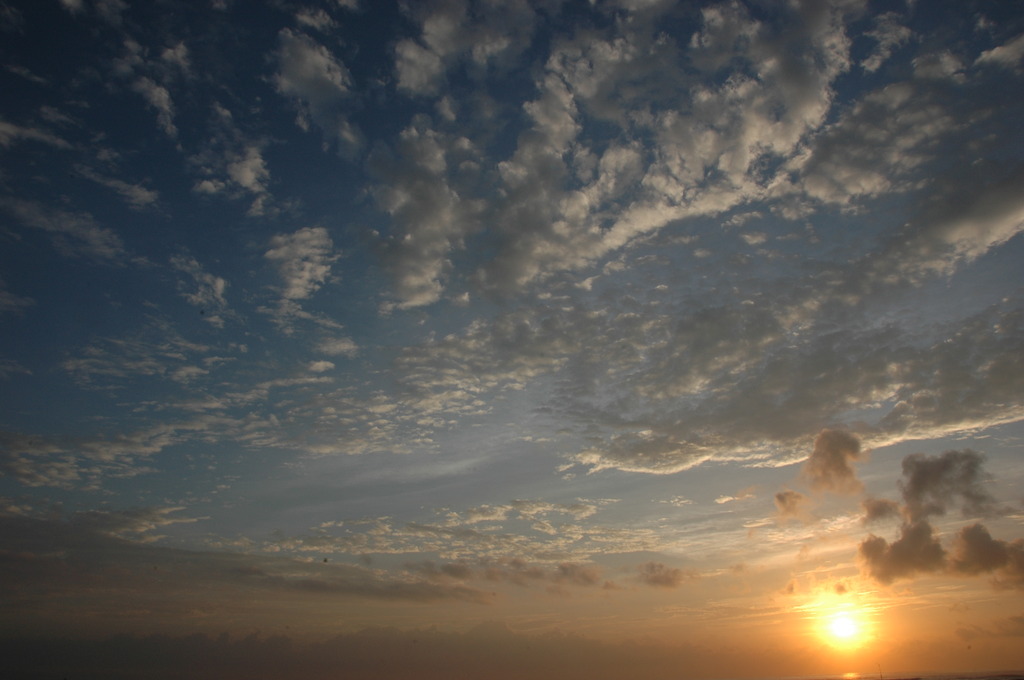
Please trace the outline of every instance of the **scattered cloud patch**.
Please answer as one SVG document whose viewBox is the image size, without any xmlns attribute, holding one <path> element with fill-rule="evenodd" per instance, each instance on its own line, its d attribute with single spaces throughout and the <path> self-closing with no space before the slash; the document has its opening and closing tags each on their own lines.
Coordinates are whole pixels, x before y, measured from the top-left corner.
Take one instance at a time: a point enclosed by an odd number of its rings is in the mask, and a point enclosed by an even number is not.
<svg viewBox="0 0 1024 680">
<path fill-rule="evenodd" d="M 283 282 L 281 293 L 283 299 L 290 301 L 301 300 L 308 298 L 321 288 L 330 275 L 332 262 L 339 256 L 333 251 L 333 243 L 326 229 L 322 227 L 306 227 L 292 233 L 275 235 L 270 239 L 269 248 L 264 254 L 265 258 L 275 265 Z"/>
</svg>

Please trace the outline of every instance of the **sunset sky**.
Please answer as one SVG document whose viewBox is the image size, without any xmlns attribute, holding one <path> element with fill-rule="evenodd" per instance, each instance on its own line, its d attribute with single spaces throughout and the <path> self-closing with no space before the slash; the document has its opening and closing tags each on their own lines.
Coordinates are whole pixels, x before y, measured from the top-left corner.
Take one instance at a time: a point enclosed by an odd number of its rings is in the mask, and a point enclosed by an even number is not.
<svg viewBox="0 0 1024 680">
<path fill-rule="evenodd" d="M 0 652 L 39 677 L 166 677 L 659 679 L 1024 669 L 1024 2 L 1011 0 L 673 2 L 668 0 L 0 0 Z"/>
</svg>

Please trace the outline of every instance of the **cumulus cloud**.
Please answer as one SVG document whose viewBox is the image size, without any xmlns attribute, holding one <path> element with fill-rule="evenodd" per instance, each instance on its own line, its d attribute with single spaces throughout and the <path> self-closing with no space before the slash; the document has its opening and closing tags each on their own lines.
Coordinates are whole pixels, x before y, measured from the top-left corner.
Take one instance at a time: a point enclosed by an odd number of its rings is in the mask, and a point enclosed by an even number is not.
<svg viewBox="0 0 1024 680">
<path fill-rule="evenodd" d="M 226 170 L 229 178 L 239 186 L 253 193 L 258 194 L 265 192 L 269 173 L 261 153 L 257 147 L 249 145 L 243 153 L 228 162 Z"/>
<path fill-rule="evenodd" d="M 231 198 L 252 197 L 248 213 L 251 217 L 272 214 L 274 207 L 270 191 L 271 173 L 263 153 L 266 141 L 252 138 L 241 131 L 231 111 L 219 103 L 214 103 L 209 127 L 210 136 L 203 148 L 189 159 L 199 172 L 199 178 L 192 187 L 194 192 L 209 195 L 225 195 Z"/>
<path fill-rule="evenodd" d="M 890 544 L 886 539 L 873 535 L 862 542 L 859 548 L 859 554 L 867 573 L 881 583 L 890 584 L 897 579 L 908 578 L 920 573 L 926 573 L 938 571 L 944 567 L 946 554 L 934 532 L 932 527 L 926 520 L 913 523 L 908 523 L 903 526 L 899 539 Z"/>
<path fill-rule="evenodd" d="M 453 186 L 449 174 L 462 163 L 471 161 L 477 153 L 468 139 L 442 134 L 427 126 L 427 120 L 420 119 L 402 132 L 393 148 L 378 147 L 369 159 L 369 167 L 379 182 L 373 190 L 378 206 L 392 217 L 395 233 L 379 237 L 378 245 L 386 266 L 395 280 L 395 294 L 400 308 L 411 308 L 432 304 L 440 299 L 450 267 L 449 254 L 462 246 L 465 238 L 479 228 L 476 214 L 480 206 L 463 198 Z"/>
<path fill-rule="evenodd" d="M 437 93 L 449 68 L 453 68 L 462 61 L 469 64 L 467 71 L 470 77 L 479 77 L 492 68 L 506 69 L 515 63 L 515 59 L 529 44 L 536 18 L 533 4 L 519 0 L 508 2 L 486 2 L 484 10 L 473 8 L 464 0 L 449 0 L 427 5 L 407 5 L 404 10 L 420 29 L 418 38 L 400 40 L 394 47 L 394 66 L 398 87 L 411 95 L 429 95 Z"/>
<path fill-rule="evenodd" d="M 289 301 L 307 299 L 323 286 L 330 274 L 332 262 L 338 257 L 333 250 L 333 243 L 326 229 L 322 227 L 305 227 L 293 233 L 274 235 L 269 242 L 270 248 L 264 253 L 264 257 L 275 265 L 283 281 L 282 298 Z"/>
<path fill-rule="evenodd" d="M 983 456 L 969 449 L 948 451 L 938 456 L 930 457 L 920 453 L 909 455 L 903 460 L 903 478 L 899 483 L 905 504 L 901 507 L 893 501 L 869 499 L 864 502 L 865 522 L 889 518 L 900 514 L 905 518 L 899 538 L 891 544 L 884 538 L 871 535 L 860 544 L 859 555 L 866 573 L 881 583 L 887 584 L 919 574 L 945 571 L 959 575 L 995 574 L 993 582 L 997 587 L 1024 588 L 1024 539 L 1010 543 L 992 538 L 986 527 L 978 523 L 961 528 L 954 539 L 951 552 L 946 553 L 928 518 L 945 515 L 950 508 L 961 506 L 965 516 L 994 512 L 994 500 L 981 485 L 983 478 Z"/>
<path fill-rule="evenodd" d="M 991 575 L 994 588 L 1024 589 L 1024 538 L 1009 542 L 993 538 L 985 526 L 977 523 L 961 528 L 954 538 L 949 553 L 944 549 L 927 521 L 904 524 L 899 539 L 890 544 L 883 538 L 872 535 L 860 545 L 859 554 L 867 573 L 881 583 L 889 584 L 899 579 L 907 579 L 919 574 L 945 572 L 959 576 Z"/>
<path fill-rule="evenodd" d="M 912 523 L 931 517 L 944 515 L 947 510 L 959 503 L 965 516 L 986 514 L 992 511 L 994 502 L 991 496 L 983 487 L 983 455 L 967 449 L 959 451 L 951 450 L 933 458 L 921 453 L 912 454 L 903 460 L 902 467 L 904 479 L 899 482 L 904 499 L 908 518 Z"/>
<path fill-rule="evenodd" d="M 1024 589 L 1024 538 L 1009 542 L 993 538 L 985 526 L 977 523 L 962 528 L 955 537 L 950 562 L 950 568 L 954 573 L 967 575 L 994 574 L 993 582 L 996 587 Z"/>
<path fill-rule="evenodd" d="M 276 56 L 279 68 L 274 77 L 274 82 L 279 93 L 296 101 L 300 112 L 298 122 L 304 129 L 311 123 L 319 127 L 330 141 L 335 142 L 344 150 L 352 150 L 360 144 L 359 131 L 345 118 L 344 105 L 350 95 L 351 77 L 346 66 L 325 47 L 306 35 L 286 28 L 281 30 L 278 36 L 279 44 Z"/>
<path fill-rule="evenodd" d="M 322 360 L 320 361 L 315 361 L 311 362 L 307 365 L 307 369 L 311 372 L 316 373 L 321 373 L 333 370 L 335 368 L 335 364 L 329 361 Z"/>
<path fill-rule="evenodd" d="M 928 151 L 935 141 L 955 129 L 957 121 L 927 94 L 910 83 L 899 82 L 888 85 L 863 97 L 835 123 L 822 129 L 813 139 L 806 153 L 795 157 L 792 164 L 798 168 L 802 176 L 801 188 L 808 196 L 821 201 L 843 205 L 883 194 L 909 190 L 912 186 L 912 172 L 928 160 Z"/>
<path fill-rule="evenodd" d="M 861 443 L 858 437 L 846 431 L 827 429 L 819 433 L 815 440 L 812 454 L 803 466 L 802 475 L 814 490 L 820 490 L 843 494 L 857 494 L 864 488 L 851 464 L 862 459 Z"/>
<path fill-rule="evenodd" d="M 441 58 L 434 52 L 412 40 L 403 40 L 395 45 L 395 66 L 399 87 L 414 93 L 422 94 L 433 93 L 436 89 L 436 80 L 442 74 L 444 70 Z"/>
</svg>

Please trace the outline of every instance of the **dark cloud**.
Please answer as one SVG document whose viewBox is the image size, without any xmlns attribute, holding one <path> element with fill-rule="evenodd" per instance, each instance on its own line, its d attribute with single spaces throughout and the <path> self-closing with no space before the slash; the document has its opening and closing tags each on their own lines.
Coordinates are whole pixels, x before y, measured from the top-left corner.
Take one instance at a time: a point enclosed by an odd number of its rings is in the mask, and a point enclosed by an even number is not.
<svg viewBox="0 0 1024 680">
<path fill-rule="evenodd" d="M 460 600 L 477 603 L 491 602 L 491 597 L 482 591 L 464 586 L 439 584 L 428 581 L 408 581 L 390 577 L 384 577 L 368 569 L 346 565 L 331 565 L 324 574 L 311 574 L 308 569 L 297 570 L 293 565 L 280 565 L 273 569 L 247 567 L 235 570 L 234 574 L 248 582 L 270 590 L 302 591 L 327 595 L 345 595 L 362 598 L 411 602 L 437 602 L 443 600 Z"/>
<path fill-rule="evenodd" d="M 813 489 L 844 494 L 852 494 L 859 493 L 863 487 L 852 466 L 852 462 L 862 459 L 860 440 L 854 435 L 843 430 L 825 429 L 816 437 L 812 453 L 804 465 L 802 474 Z"/>
<path fill-rule="evenodd" d="M 651 586 L 667 588 L 674 588 L 689 580 L 697 578 L 696 572 L 670 567 L 662 563 L 651 561 L 639 567 L 639 577 L 642 582 Z"/>
<path fill-rule="evenodd" d="M 960 573 L 971 574 L 988 573 L 1007 564 L 1008 557 L 1005 543 L 992 538 L 986 527 L 977 523 L 960 529 L 954 542 L 954 553 L 950 560 L 950 565 L 953 570 Z"/>
<path fill-rule="evenodd" d="M 577 678 L 600 680 L 640 677 L 652 680 L 678 680 L 682 668 L 686 677 L 709 677 L 718 672 L 735 677 L 755 675 L 758 666 L 794 668 L 780 653 L 752 658 L 742 652 L 723 657 L 720 650 L 680 643 L 670 646 L 638 641 L 604 642 L 559 632 L 518 633 L 499 623 L 483 623 L 465 632 L 442 631 L 436 628 L 401 630 L 390 627 L 365 628 L 314 642 L 282 635 L 251 634 L 123 635 L 85 640 L 44 636 L 16 635 L 0 640 L 0 650 L 8 676 L 22 678 L 81 678 L 87 680 L 126 680 L 133 678 L 172 680 L 185 677 L 195 680 L 292 680 L 341 677 L 351 680 L 377 680 L 383 678 L 416 678 L 422 680 L 447 680 L 453 677 L 485 677 L 491 680 L 563 680 Z"/>
<path fill-rule="evenodd" d="M 492 581 L 505 581 L 518 585 L 525 586 L 533 582 L 547 582 L 560 585 L 591 586 L 601 585 L 601 570 L 596 565 L 572 562 L 562 562 L 552 569 L 541 565 L 532 564 L 521 558 L 514 558 L 489 565 L 484 570 L 485 578 Z"/>
<path fill-rule="evenodd" d="M 1009 542 L 993 538 L 983 524 L 975 523 L 960 530 L 954 540 L 952 554 L 949 561 L 950 570 L 955 573 L 967 575 L 994 574 L 994 584 L 998 587 L 1024 589 L 1024 538 Z"/>
<path fill-rule="evenodd" d="M 800 519 L 804 517 L 805 510 L 805 506 L 808 500 L 806 496 L 796 491 L 790 490 L 785 490 L 775 494 L 774 500 L 779 519 L 785 520 L 792 519 Z"/>
<path fill-rule="evenodd" d="M 92 512 L 42 518 L 10 514 L 0 517 L 0 535 L 4 535 L 4 548 L 0 553 L 0 590 L 7 598 L 2 621 L 21 620 L 26 629 L 61 630 L 65 627 L 96 630 L 97 634 L 140 626 L 172 631 L 193 627 L 195 612 L 215 612 L 211 624 L 241 607 L 253 621 L 268 621 L 273 602 L 283 596 L 314 609 L 327 598 L 343 601 L 364 600 L 419 603 L 447 601 L 485 604 L 493 599 L 489 593 L 456 583 L 392 574 L 360 566 L 233 552 L 200 552 L 162 547 L 150 542 L 153 530 L 181 520 L 172 515 L 173 509 L 140 509 L 120 512 Z M 146 607 L 132 607 L 125 603 L 146 601 Z"/>
<path fill-rule="evenodd" d="M 864 510 L 863 522 L 867 524 L 888 519 L 901 517 L 901 506 L 898 502 L 887 499 L 868 498 L 862 501 L 862 507 Z"/>
<path fill-rule="evenodd" d="M 945 561 L 945 552 L 928 522 L 921 521 L 916 523 L 903 525 L 899 539 L 890 544 L 886 539 L 872 535 L 860 544 L 859 553 L 867 572 L 880 583 L 889 584 L 898 579 L 911 577 L 919 573 L 935 572 L 943 568 Z"/>
<path fill-rule="evenodd" d="M 465 580 L 473 577 L 474 571 L 470 566 L 463 563 L 447 563 L 439 565 L 432 561 L 428 560 L 415 563 L 407 563 L 404 567 L 408 570 L 422 575 L 432 579 L 439 579 L 450 578 L 460 580 Z"/>
<path fill-rule="evenodd" d="M 558 565 L 555 573 L 554 580 L 559 583 L 565 583 L 576 585 L 590 586 L 599 584 L 601 581 L 601 570 L 594 565 L 574 563 L 563 563 Z"/>
<path fill-rule="evenodd" d="M 1024 539 L 1008 542 L 993 538 L 986 527 L 979 523 L 961 528 L 954 539 L 948 557 L 927 518 L 940 516 L 960 504 L 965 516 L 993 513 L 996 501 L 982 487 L 984 457 L 974 450 L 949 450 L 934 458 L 918 452 L 903 459 L 903 478 L 899 483 L 905 502 L 903 506 L 891 500 L 870 498 L 863 501 L 864 524 L 900 516 L 905 519 L 899 539 L 890 544 L 886 539 L 872 535 L 861 543 L 859 552 L 865 571 L 879 582 L 886 584 L 918 574 L 945 570 L 954 574 L 968 576 L 992 573 L 994 586 L 1005 588 L 1024 588 Z"/>
<path fill-rule="evenodd" d="M 914 522 L 934 516 L 941 516 L 959 501 L 966 516 L 990 513 L 995 504 L 990 494 L 982 488 L 983 474 L 982 470 L 984 457 L 973 450 L 948 451 L 936 457 L 930 457 L 918 452 L 906 457 L 902 465 L 904 479 L 900 482 L 909 521 Z"/>
</svg>

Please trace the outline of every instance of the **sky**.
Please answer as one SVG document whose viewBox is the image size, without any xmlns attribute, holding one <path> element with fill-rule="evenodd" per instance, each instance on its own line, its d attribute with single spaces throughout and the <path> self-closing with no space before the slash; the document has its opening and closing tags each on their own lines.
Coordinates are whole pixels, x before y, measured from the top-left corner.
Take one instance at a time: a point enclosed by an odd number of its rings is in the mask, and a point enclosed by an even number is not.
<svg viewBox="0 0 1024 680">
<path fill-rule="evenodd" d="M 669 0 L 2 0 L 0 20 L 0 647 L 26 677 L 713 678 L 1024 668 L 1024 10 L 1019 0 L 673 2 Z"/>
</svg>

